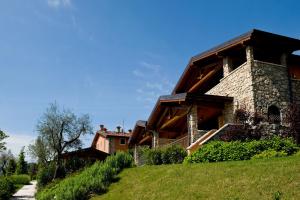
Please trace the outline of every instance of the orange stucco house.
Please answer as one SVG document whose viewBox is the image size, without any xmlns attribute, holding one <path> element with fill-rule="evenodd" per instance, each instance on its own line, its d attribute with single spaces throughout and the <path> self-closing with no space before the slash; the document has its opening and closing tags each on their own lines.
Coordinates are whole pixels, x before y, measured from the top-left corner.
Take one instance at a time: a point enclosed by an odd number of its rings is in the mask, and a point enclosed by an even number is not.
<svg viewBox="0 0 300 200">
<path fill-rule="evenodd" d="M 128 149 L 128 141 L 131 135 L 131 130 L 127 133 L 122 130 L 120 126 L 116 127 L 116 131 L 109 131 L 102 125 L 100 125 L 100 130 L 96 132 L 95 136 L 92 143 L 92 148 L 94 148 L 100 151 L 110 154 L 112 154 L 118 151 L 127 151 Z"/>
</svg>

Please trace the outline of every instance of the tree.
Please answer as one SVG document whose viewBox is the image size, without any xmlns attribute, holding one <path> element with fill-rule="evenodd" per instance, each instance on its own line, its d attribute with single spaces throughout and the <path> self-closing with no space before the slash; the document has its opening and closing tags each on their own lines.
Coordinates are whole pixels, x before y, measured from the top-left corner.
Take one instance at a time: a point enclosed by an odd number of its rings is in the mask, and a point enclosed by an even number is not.
<svg viewBox="0 0 300 200">
<path fill-rule="evenodd" d="M 6 173 L 7 175 L 11 175 L 15 173 L 17 165 L 16 161 L 14 157 L 11 157 L 8 161 L 8 163 L 6 169 Z"/>
<path fill-rule="evenodd" d="M 30 144 L 28 147 L 28 151 L 31 157 L 33 158 L 37 158 L 37 160 L 38 164 L 43 166 L 47 165 L 47 163 L 54 159 L 54 154 L 50 147 L 49 148 L 49 144 L 46 140 L 45 137 L 39 136 L 38 136 L 34 143 L 35 144 Z"/>
<path fill-rule="evenodd" d="M 37 128 L 39 135 L 43 140 L 49 148 L 49 150 L 53 153 L 56 166 L 54 177 L 55 178 L 63 176 L 62 154 L 66 151 L 72 149 L 76 149 L 80 148 L 82 144 L 80 138 L 80 136 L 87 134 L 92 134 L 92 129 L 90 119 L 88 115 L 83 115 L 78 118 L 75 114 L 68 110 L 60 110 L 57 104 L 55 103 L 50 105 L 38 123 Z"/>
<path fill-rule="evenodd" d="M 4 139 L 8 137 L 1 129 L 0 132 L 0 152 L 4 150 L 6 150 L 5 144 L 7 143 L 1 141 L 5 140 Z"/>
<path fill-rule="evenodd" d="M 27 162 L 25 160 L 25 156 L 24 147 L 23 147 L 20 152 L 17 164 L 16 173 L 17 174 L 27 174 Z"/>
<path fill-rule="evenodd" d="M 5 150 L 4 152 L 0 152 L 0 174 L 5 175 L 7 174 L 7 169 L 9 161 L 9 160 L 13 158 L 13 156 L 11 152 L 11 151 L 6 152 Z"/>
</svg>

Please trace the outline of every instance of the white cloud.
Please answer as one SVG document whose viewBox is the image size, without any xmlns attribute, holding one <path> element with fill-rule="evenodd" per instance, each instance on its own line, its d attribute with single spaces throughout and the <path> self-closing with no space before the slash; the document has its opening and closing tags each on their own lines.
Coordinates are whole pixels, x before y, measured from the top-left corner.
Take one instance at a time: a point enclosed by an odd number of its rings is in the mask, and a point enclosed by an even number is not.
<svg viewBox="0 0 300 200">
<path fill-rule="evenodd" d="M 20 151 L 23 146 L 28 147 L 28 145 L 32 143 L 36 137 L 34 135 L 30 134 L 23 133 L 19 134 L 11 133 L 7 131 L 3 130 L 9 137 L 3 141 L 7 142 L 6 143 L 7 150 L 11 150 L 12 153 L 16 156 L 18 155 Z"/>
<path fill-rule="evenodd" d="M 134 69 L 132 73 L 136 76 L 139 77 L 143 77 L 146 75 L 144 73 L 137 69 L 135 69 L 135 71 Z"/>
<path fill-rule="evenodd" d="M 63 7 L 71 7 L 72 3 L 71 0 L 47 0 L 47 2 L 49 6 L 54 8 Z"/>
<path fill-rule="evenodd" d="M 138 94 L 136 98 L 138 102 L 143 102 L 145 107 L 149 107 L 149 105 L 154 105 L 152 104 L 156 102 L 157 98 L 161 95 L 169 94 L 170 93 L 173 86 L 173 84 L 169 81 L 167 77 L 163 72 L 163 68 L 159 65 L 150 63 L 144 61 L 140 62 L 138 68 L 137 68 L 133 70 L 133 75 L 141 82 L 140 86 L 136 90 L 137 94 Z"/>
</svg>

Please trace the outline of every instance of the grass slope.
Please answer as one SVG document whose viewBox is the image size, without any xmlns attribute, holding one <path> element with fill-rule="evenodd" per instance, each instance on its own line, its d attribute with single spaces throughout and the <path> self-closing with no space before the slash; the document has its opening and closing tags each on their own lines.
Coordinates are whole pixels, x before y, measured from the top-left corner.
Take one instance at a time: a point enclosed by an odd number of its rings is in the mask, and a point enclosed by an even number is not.
<svg viewBox="0 0 300 200">
<path fill-rule="evenodd" d="M 147 199 L 145 200 L 172 199 L 229 199 L 275 199 L 275 196 L 280 196 L 280 199 L 300 199 L 300 155 L 287 157 L 261 160 L 239 161 L 200 164 L 182 165 L 147 166 L 128 169 L 124 170 L 119 176 L 120 180 L 110 186 L 108 192 L 100 196 L 96 196 L 91 200 L 123 199 L 138 200 Z"/>
</svg>

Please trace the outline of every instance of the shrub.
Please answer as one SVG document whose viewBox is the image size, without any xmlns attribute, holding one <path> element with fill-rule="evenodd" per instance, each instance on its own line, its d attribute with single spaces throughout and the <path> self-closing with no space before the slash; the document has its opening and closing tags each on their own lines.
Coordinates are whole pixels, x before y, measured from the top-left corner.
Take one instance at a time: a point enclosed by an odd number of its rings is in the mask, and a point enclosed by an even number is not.
<svg viewBox="0 0 300 200">
<path fill-rule="evenodd" d="M 252 157 L 251 159 L 260 159 L 267 158 L 282 157 L 287 156 L 287 153 L 283 151 L 281 151 L 279 152 L 272 149 L 268 149 L 270 150 L 266 150 L 260 153 L 253 156 Z"/>
<path fill-rule="evenodd" d="M 213 141 L 205 145 L 197 151 L 185 158 L 184 163 L 188 163 L 211 162 L 228 161 L 235 160 L 246 160 L 250 159 L 255 155 L 260 153 L 266 150 L 273 150 L 277 152 L 283 152 L 289 155 L 295 153 L 298 149 L 297 145 L 290 139 L 284 139 L 277 137 L 271 139 L 261 140 L 257 140 L 245 142 L 235 141 L 231 142 Z"/>
<path fill-rule="evenodd" d="M 31 180 L 29 175 L 23 174 L 21 175 L 14 175 L 10 176 L 11 180 L 13 183 L 13 184 L 18 185 L 26 185 L 30 183 L 30 179 Z"/>
<path fill-rule="evenodd" d="M 37 178 L 38 187 L 42 187 L 46 185 L 52 180 L 53 180 L 55 170 L 55 166 L 54 163 L 49 163 L 49 165 L 45 166 L 39 166 L 39 167 L 36 178 Z"/>
<path fill-rule="evenodd" d="M 160 149 L 150 149 L 144 153 L 146 153 L 146 164 L 151 165 L 161 165 L 163 163 L 162 158 L 162 150 Z"/>
<path fill-rule="evenodd" d="M 163 164 L 175 164 L 182 163 L 184 159 L 187 155 L 187 152 L 181 147 L 177 145 L 172 145 L 174 146 L 171 146 L 162 151 L 161 158 Z"/>
<path fill-rule="evenodd" d="M 132 165 L 133 159 L 131 155 L 123 152 L 119 152 L 115 154 L 117 155 L 110 156 L 103 162 L 95 162 L 92 166 L 85 168 L 82 172 L 75 174 L 69 176 L 64 179 L 56 184 L 50 186 L 46 186 L 45 188 L 38 192 L 37 196 L 36 196 L 38 200 L 46 200 L 50 199 L 63 200 L 82 200 L 89 199 L 89 195 L 92 193 L 102 194 L 101 193 L 105 192 L 108 186 L 114 179 L 117 174 L 124 168 L 131 167 Z"/>
<path fill-rule="evenodd" d="M 182 163 L 184 159 L 187 155 L 186 150 L 181 147 L 177 145 L 173 145 L 166 148 L 160 149 L 145 149 L 143 152 L 144 155 L 142 156 L 145 158 L 146 162 L 146 164 L 151 165 L 171 164 Z"/>
<path fill-rule="evenodd" d="M 14 192 L 15 188 L 15 187 L 11 179 L 7 177 L 0 177 L 0 199 L 9 199 Z"/>
</svg>

